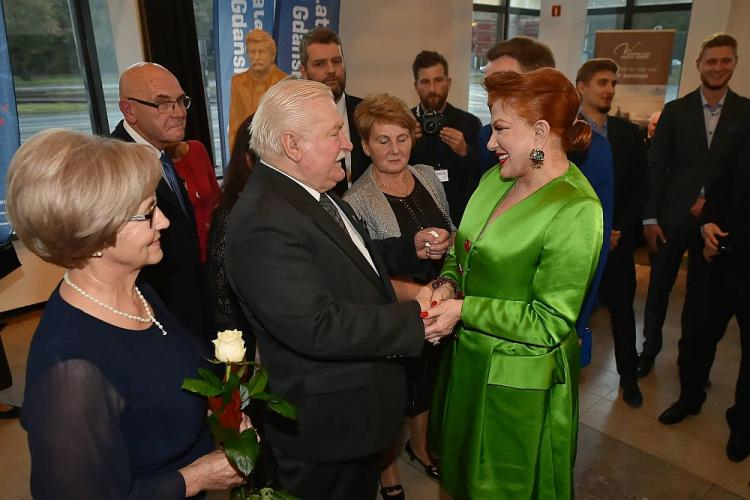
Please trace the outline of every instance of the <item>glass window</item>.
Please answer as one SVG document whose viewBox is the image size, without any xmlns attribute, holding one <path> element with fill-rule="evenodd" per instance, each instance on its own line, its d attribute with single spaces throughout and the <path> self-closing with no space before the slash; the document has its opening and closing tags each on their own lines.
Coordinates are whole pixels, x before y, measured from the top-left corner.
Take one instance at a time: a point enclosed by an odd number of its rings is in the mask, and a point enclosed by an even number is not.
<svg viewBox="0 0 750 500">
<path fill-rule="evenodd" d="M 625 7 L 627 2 L 626 0 L 588 0 L 588 8 L 595 8 L 616 7 Z"/>
<path fill-rule="evenodd" d="M 635 0 L 635 6 L 652 5 L 676 4 L 692 4 L 692 0 Z"/>
<path fill-rule="evenodd" d="M 508 32 L 507 39 L 509 39 L 518 35 L 524 35 L 537 39 L 539 34 L 539 15 L 509 14 Z"/>
<path fill-rule="evenodd" d="M 666 92 L 665 103 L 677 98 L 682 67 L 684 60 L 684 55 L 687 36 L 690 20 L 690 10 L 683 11 L 671 11 L 634 13 L 633 18 L 632 29 L 676 29 L 673 49 L 671 69 Z"/>
<path fill-rule="evenodd" d="M 213 151 L 214 163 L 218 165 L 215 173 L 220 179 L 223 175 L 223 170 L 220 165 L 222 161 L 219 117 L 218 110 L 218 98 L 216 80 L 213 35 L 213 0 L 193 0 L 193 4 L 202 70 L 209 121 L 211 125 L 211 137 L 213 145 Z"/>
<path fill-rule="evenodd" d="M 540 8 L 540 0 L 510 0 L 510 7 L 523 8 L 539 10 Z"/>
<path fill-rule="evenodd" d="M 505 4 L 504 0 L 474 0 L 473 3 L 475 5 L 483 5 L 496 6 L 500 6 Z"/>
<path fill-rule="evenodd" d="M 622 29 L 624 25 L 624 14 L 588 14 L 586 24 L 586 34 L 584 40 L 582 63 L 594 57 L 596 32 L 602 30 Z"/>
<path fill-rule="evenodd" d="M 484 75 L 484 67 L 487 63 L 486 53 L 494 44 L 502 39 L 503 15 L 496 12 L 486 12 L 474 11 L 473 15 L 472 32 L 472 63 L 469 81 L 469 112 L 477 116 L 484 123 L 489 123 L 489 114 L 486 103 L 486 94 L 481 85 Z"/>
<path fill-rule="evenodd" d="M 92 131 L 87 95 L 77 55 L 73 27 L 67 0 L 3 0 L 10 60 L 15 83 L 21 141 L 52 126 L 64 127 L 88 133 Z"/>
</svg>

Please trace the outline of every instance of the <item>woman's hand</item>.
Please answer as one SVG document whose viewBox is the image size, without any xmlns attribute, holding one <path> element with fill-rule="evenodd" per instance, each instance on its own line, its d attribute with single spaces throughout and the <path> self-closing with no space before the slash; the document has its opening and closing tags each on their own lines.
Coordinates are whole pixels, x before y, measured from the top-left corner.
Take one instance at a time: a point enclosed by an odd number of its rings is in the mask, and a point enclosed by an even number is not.
<svg viewBox="0 0 750 500">
<path fill-rule="evenodd" d="M 435 306 L 443 302 L 455 297 L 455 291 L 450 283 L 445 283 L 437 288 L 433 290 L 432 298 L 432 302 L 431 306 Z"/>
<path fill-rule="evenodd" d="M 183 476 L 186 488 L 185 497 L 193 496 L 203 491 L 211 491 L 226 490 L 243 483 L 243 478 L 230 464 L 223 450 L 216 450 L 201 457 L 178 471 Z"/>
<path fill-rule="evenodd" d="M 460 319 L 463 300 L 449 299 L 432 307 L 428 312 L 427 319 L 434 319 L 433 323 L 426 325 L 425 332 L 425 339 L 435 344 L 439 343 L 440 339 L 451 334 L 456 324 Z"/>
<path fill-rule="evenodd" d="M 438 260 L 442 258 L 450 247 L 450 234 L 447 230 L 433 227 L 429 227 L 416 233 L 414 237 L 414 241 L 416 253 L 419 259 L 431 259 Z"/>
</svg>

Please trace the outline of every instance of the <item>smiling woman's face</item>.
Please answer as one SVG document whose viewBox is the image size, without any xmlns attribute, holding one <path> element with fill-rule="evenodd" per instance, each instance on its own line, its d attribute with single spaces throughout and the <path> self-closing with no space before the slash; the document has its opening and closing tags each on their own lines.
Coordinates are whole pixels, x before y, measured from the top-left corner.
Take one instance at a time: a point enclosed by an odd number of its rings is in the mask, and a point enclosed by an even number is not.
<svg viewBox="0 0 750 500">
<path fill-rule="evenodd" d="M 535 145 L 534 141 L 535 135 L 533 128 L 523 119 L 514 113 L 510 106 L 504 106 L 502 99 L 497 99 L 491 106 L 491 121 L 493 132 L 486 147 L 496 154 L 500 167 L 500 175 L 505 178 L 517 178 L 527 174 L 531 167 L 529 156 Z"/>
</svg>

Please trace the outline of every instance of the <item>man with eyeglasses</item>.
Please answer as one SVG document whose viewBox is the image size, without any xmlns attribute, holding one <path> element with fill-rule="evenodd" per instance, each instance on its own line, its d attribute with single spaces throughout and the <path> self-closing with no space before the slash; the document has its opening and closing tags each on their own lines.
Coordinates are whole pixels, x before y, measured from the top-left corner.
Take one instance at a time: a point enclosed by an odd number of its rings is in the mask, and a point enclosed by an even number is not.
<svg viewBox="0 0 750 500">
<path fill-rule="evenodd" d="M 119 106 L 124 119 L 119 122 L 111 136 L 125 141 L 146 145 L 162 163 L 163 175 L 156 192 L 158 206 L 172 224 L 161 233 L 161 244 L 164 256 L 158 264 L 144 268 L 139 277 L 149 283 L 169 309 L 182 323 L 199 336 L 206 338 L 211 330 L 205 320 L 209 317 L 202 312 L 204 292 L 200 277 L 198 245 L 194 219 L 195 215 L 182 180 L 164 150 L 165 144 L 183 141 L 187 111 L 191 102 L 174 75 L 162 66 L 152 63 L 137 63 L 126 70 L 121 76 L 119 84 Z"/>
</svg>

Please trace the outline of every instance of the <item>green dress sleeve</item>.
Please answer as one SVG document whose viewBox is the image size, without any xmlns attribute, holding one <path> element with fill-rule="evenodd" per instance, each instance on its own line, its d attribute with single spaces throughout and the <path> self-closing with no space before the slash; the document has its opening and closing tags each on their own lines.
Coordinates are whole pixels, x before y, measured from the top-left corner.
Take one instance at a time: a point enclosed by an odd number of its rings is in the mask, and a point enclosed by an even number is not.
<svg viewBox="0 0 750 500">
<path fill-rule="evenodd" d="M 602 242 L 602 212 L 597 200 L 587 197 L 577 197 L 569 202 L 557 213 L 545 232 L 538 266 L 533 275 L 528 301 L 510 300 L 499 298 L 469 296 L 465 298 L 461 313 L 461 319 L 465 328 L 510 341 L 543 347 L 554 347 L 563 342 L 572 331 L 591 277 L 596 267 Z M 457 280 L 455 258 L 449 257 L 443 275 Z"/>
</svg>

